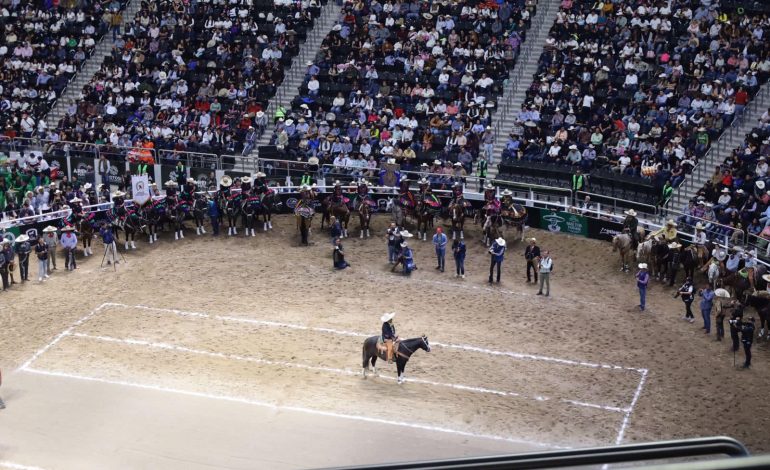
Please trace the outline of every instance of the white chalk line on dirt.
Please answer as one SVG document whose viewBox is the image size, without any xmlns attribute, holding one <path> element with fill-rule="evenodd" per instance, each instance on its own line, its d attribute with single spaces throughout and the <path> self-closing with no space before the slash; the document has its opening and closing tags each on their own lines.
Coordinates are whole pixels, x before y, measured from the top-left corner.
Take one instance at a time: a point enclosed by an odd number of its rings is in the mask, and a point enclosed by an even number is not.
<svg viewBox="0 0 770 470">
<path fill-rule="evenodd" d="M 466 437 L 486 439 L 544 448 L 561 449 L 569 448 L 552 444 L 481 433 L 477 433 L 424 424 L 331 412 L 303 407 L 282 405 L 239 397 L 198 392 L 147 384 L 93 377 L 62 372 L 43 370 L 26 367 L 22 371 L 34 374 L 109 384 L 168 393 L 239 403 L 272 409 L 276 411 L 286 411 L 372 423 L 404 427 L 415 429 L 458 435 Z"/>
<path fill-rule="evenodd" d="M 29 359 L 16 370 L 24 369 L 28 367 L 38 358 L 56 344 L 64 337 L 73 331 L 78 326 L 82 324 L 98 313 L 100 311 L 106 306 L 111 305 L 109 304 L 105 303 L 100 305 L 84 316 L 79 319 L 59 334 L 52 340 L 33 354 L 33 356 Z"/>
<path fill-rule="evenodd" d="M 629 423 L 630 417 L 642 392 L 648 373 L 648 369 L 643 369 L 641 372 L 641 377 L 638 385 L 636 389 L 630 405 L 625 413 L 618 434 L 616 441 L 616 445 L 622 442 Z"/>
<path fill-rule="evenodd" d="M 499 294 L 532 298 L 541 297 L 527 292 L 518 292 L 512 290 L 485 286 L 467 283 L 462 281 L 452 282 L 418 278 L 413 276 L 408 278 L 401 278 L 396 275 L 391 275 L 370 271 L 365 271 L 370 278 L 378 280 L 388 280 L 395 282 L 407 281 L 430 284 L 454 288 L 459 288 L 469 290 L 476 290 Z M 578 303 L 587 305 L 607 307 L 605 303 L 587 301 L 579 298 L 561 298 L 548 296 L 548 302 L 568 302 L 571 304 Z"/>
<path fill-rule="evenodd" d="M 148 348 L 177 351 L 192 354 L 246 362 L 330 373 L 341 375 L 361 377 L 362 373 L 353 370 L 310 365 L 285 361 L 270 360 L 256 357 L 208 351 L 165 343 L 128 338 L 117 338 L 108 336 L 92 335 L 81 333 L 71 333 L 70 336 L 78 338 L 114 343 L 148 347 Z M 550 401 L 555 399 L 543 396 L 529 396 L 518 392 L 504 391 L 481 387 L 459 384 L 439 382 L 416 378 L 410 378 L 409 382 L 492 395 L 540 401 Z M 596 404 L 564 399 L 557 399 L 556 401 L 576 406 L 594 408 L 612 412 L 627 413 L 628 410 L 617 407 Z M 380 378 L 391 381 L 395 381 L 397 377 L 385 376 L 380 376 Z"/>
<path fill-rule="evenodd" d="M 5 461 L 0 461 L 0 468 L 5 468 L 15 470 L 45 470 L 40 467 L 24 465 L 13 462 Z"/>
<path fill-rule="evenodd" d="M 181 316 L 187 316 L 258 325 L 307 331 L 323 332 L 346 336 L 361 337 L 366 338 L 374 335 L 357 332 L 320 327 L 314 327 L 303 325 L 263 320 L 241 317 L 227 316 L 197 312 L 192 312 L 173 309 L 152 307 L 141 305 L 131 305 L 116 303 L 107 303 L 106 306 L 110 306 L 173 314 Z M 451 349 L 471 351 L 494 356 L 505 356 L 517 359 L 550 362 L 566 365 L 615 370 L 630 371 L 640 373 L 645 369 L 624 366 L 550 357 L 538 355 L 495 350 L 470 345 L 436 342 L 431 340 L 430 345 Z"/>
</svg>

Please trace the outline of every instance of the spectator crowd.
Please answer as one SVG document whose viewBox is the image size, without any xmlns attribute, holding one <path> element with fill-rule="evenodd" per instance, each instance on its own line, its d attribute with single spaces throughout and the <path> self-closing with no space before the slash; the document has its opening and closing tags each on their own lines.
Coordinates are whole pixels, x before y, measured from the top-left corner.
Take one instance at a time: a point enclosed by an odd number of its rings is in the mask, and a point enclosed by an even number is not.
<svg viewBox="0 0 770 470">
<path fill-rule="evenodd" d="M 539 61 L 538 70 L 508 138 L 503 155 L 503 163 L 523 160 L 548 165 L 563 165 L 605 175 L 617 174 L 649 179 L 661 192 L 662 203 L 671 194 L 664 186 L 676 187 L 705 154 L 714 140 L 741 115 L 750 99 L 770 75 L 770 50 L 767 46 L 770 21 L 767 17 L 721 9 L 718 1 L 678 0 L 659 2 L 629 0 L 594 2 L 563 0 Z"/>
<path fill-rule="evenodd" d="M 217 154 L 243 152 L 245 145 L 256 142 L 259 130 L 268 124 L 263 109 L 283 80 L 285 67 L 299 51 L 299 45 L 321 10 L 317 0 L 305 0 L 297 2 L 265 0 L 225 2 L 189 2 L 174 0 L 166 2 L 142 2 L 140 9 L 124 28 L 116 26 L 111 54 L 104 59 L 101 68 L 81 91 L 79 99 L 67 105 L 66 114 L 57 124 L 54 139 L 181 152 L 185 151 Z"/>
<path fill-rule="evenodd" d="M 4 2 L 0 9 L 0 22 L 3 34 L 0 40 L 0 122 L 5 136 L 44 137 L 53 130 L 44 118 L 56 103 L 65 88 L 87 58 L 91 56 L 97 43 L 108 30 L 111 16 L 123 8 L 125 1 L 88 1 L 68 0 L 57 2 L 38 0 Z"/>
<path fill-rule="evenodd" d="M 475 171 L 482 177 L 486 172 L 485 162 L 491 158 L 495 139 L 491 125 L 491 114 L 514 64 L 536 5 L 532 0 L 521 0 L 501 2 L 472 0 L 457 2 L 424 1 L 386 2 L 366 0 L 344 2 L 339 20 L 325 39 L 315 60 L 307 62 L 305 81 L 290 110 L 279 108 L 274 115 L 273 143 L 278 157 L 302 161 L 310 160 L 356 171 L 376 168 L 391 159 L 405 170 L 417 170 L 422 163 L 452 173 L 457 167 L 467 175 Z"/>
</svg>

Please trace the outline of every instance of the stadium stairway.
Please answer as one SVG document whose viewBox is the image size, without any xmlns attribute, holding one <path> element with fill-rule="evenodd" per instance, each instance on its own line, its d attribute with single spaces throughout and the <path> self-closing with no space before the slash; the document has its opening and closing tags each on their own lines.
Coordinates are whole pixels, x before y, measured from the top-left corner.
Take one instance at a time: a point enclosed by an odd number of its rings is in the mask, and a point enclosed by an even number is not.
<svg viewBox="0 0 770 470">
<path fill-rule="evenodd" d="M 740 146 L 744 143 L 746 135 L 756 127 L 759 119 L 770 105 L 770 81 L 762 86 L 744 111 L 743 119 L 737 119 L 731 128 L 725 131 L 716 142 L 714 142 L 709 150 L 693 171 L 677 189 L 672 197 L 669 207 L 675 210 L 681 210 L 690 198 L 695 196 L 713 174 L 715 166 L 721 165 L 734 149 Z"/>
<path fill-rule="evenodd" d="M 272 118 L 274 110 L 281 105 L 290 110 L 291 102 L 298 93 L 304 81 L 307 61 L 314 61 L 320 49 L 321 44 L 338 20 L 341 8 L 336 2 L 330 1 L 322 7 L 321 13 L 312 30 L 308 32 L 308 37 L 300 47 L 299 53 L 292 61 L 291 67 L 286 72 L 283 81 L 273 98 L 269 101 L 266 111 L 269 123 L 266 130 L 261 136 L 250 156 L 258 157 L 258 150 L 260 146 L 269 145 L 272 134 Z"/>
<path fill-rule="evenodd" d="M 66 114 L 66 109 L 71 102 L 78 99 L 83 87 L 90 82 L 95 74 L 100 69 L 105 57 L 111 54 L 113 44 L 112 35 L 112 31 L 108 31 L 97 44 L 91 57 L 89 57 L 58 99 L 56 104 L 47 115 L 45 119 L 50 128 L 57 127 L 60 119 Z M 123 22 L 121 26 L 121 31 L 124 31 L 127 24 L 132 21 L 140 9 L 142 4 L 141 0 L 129 0 L 123 12 Z"/>
<path fill-rule="evenodd" d="M 508 133 L 513 126 L 514 122 L 522 103 L 526 100 L 526 93 L 538 68 L 539 59 L 544 49 L 545 43 L 559 10 L 560 0 L 541 0 L 538 4 L 536 14 L 531 18 L 532 26 L 523 44 L 517 61 L 506 85 L 497 110 L 493 119 L 495 123 L 495 144 L 492 161 L 488 163 L 488 179 L 495 179 L 498 173 L 497 165 L 500 161 L 501 154 L 506 145 Z"/>
</svg>

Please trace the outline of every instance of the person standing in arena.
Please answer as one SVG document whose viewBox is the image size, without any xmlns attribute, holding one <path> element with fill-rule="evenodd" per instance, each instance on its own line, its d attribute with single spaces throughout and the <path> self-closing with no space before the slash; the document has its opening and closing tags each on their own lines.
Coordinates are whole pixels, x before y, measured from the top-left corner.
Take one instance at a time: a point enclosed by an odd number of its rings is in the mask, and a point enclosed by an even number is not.
<svg viewBox="0 0 770 470">
<path fill-rule="evenodd" d="M 496 282 L 500 284 L 501 271 L 501 267 L 506 249 L 506 241 L 501 237 L 497 238 L 489 249 L 489 251 L 491 258 L 488 283 L 493 283 L 493 275 L 495 267 L 497 268 Z"/>
<path fill-rule="evenodd" d="M 639 307 L 640 311 L 644 311 L 646 306 L 646 294 L 649 281 L 650 277 L 649 273 L 647 269 L 648 267 L 646 263 L 640 263 L 638 266 L 639 270 L 635 275 L 637 282 L 637 286 L 639 290 L 640 300 Z"/>
<path fill-rule="evenodd" d="M 685 305 L 686 311 L 685 315 L 683 319 L 692 323 L 695 321 L 694 316 L 691 309 L 691 306 L 694 300 L 694 288 L 691 277 L 687 277 L 683 285 L 679 289 L 675 295 L 675 297 L 679 296 Z"/>
<path fill-rule="evenodd" d="M 715 297 L 715 293 L 711 288 L 710 283 L 706 282 L 703 288 L 698 292 L 702 299 L 700 303 L 700 307 L 704 324 L 703 328 L 706 334 L 710 334 L 711 321 L 710 316 L 713 305 L 713 301 Z"/>
<path fill-rule="evenodd" d="M 387 231 L 388 260 L 391 265 L 395 263 L 397 259 L 397 248 L 399 234 L 399 230 L 394 222 L 392 222 L 389 227 Z"/>
<path fill-rule="evenodd" d="M 464 265 L 466 254 L 466 246 L 463 240 L 454 240 L 452 247 L 456 268 L 456 277 L 460 277 L 464 279 L 465 275 Z"/>
<path fill-rule="evenodd" d="M 441 270 L 439 271 L 444 272 L 445 266 L 446 245 L 448 244 L 448 240 L 447 236 L 443 232 L 442 228 L 438 226 L 432 240 L 435 250 L 437 258 L 437 265 L 436 269 Z"/>
<path fill-rule="evenodd" d="M 531 271 L 534 276 L 534 283 L 538 284 L 538 275 L 537 264 L 541 255 L 539 246 L 536 243 L 536 238 L 530 238 L 529 240 L 530 244 L 526 248 L 524 254 L 527 263 L 526 266 L 527 281 L 528 283 L 532 282 Z"/>
<path fill-rule="evenodd" d="M 538 270 L 540 277 L 539 291 L 538 291 L 537 295 L 541 295 L 550 296 L 550 275 L 553 270 L 553 261 L 547 249 L 540 258 L 538 268 Z M 547 293 L 543 294 L 543 288 L 544 284 L 546 287 L 546 292 Z"/>
<path fill-rule="evenodd" d="M 74 233 L 74 227 L 70 226 L 62 228 L 61 244 L 65 251 L 65 269 L 70 271 L 77 269 L 75 254 L 77 246 L 77 237 Z"/>
<path fill-rule="evenodd" d="M 750 368 L 752 356 L 751 349 L 753 342 L 755 327 L 755 320 L 753 317 L 749 317 L 748 321 L 741 324 L 741 340 L 743 344 L 745 356 L 745 361 L 742 368 L 746 369 Z M 2 403 L 1 399 L 0 403 Z"/>
</svg>

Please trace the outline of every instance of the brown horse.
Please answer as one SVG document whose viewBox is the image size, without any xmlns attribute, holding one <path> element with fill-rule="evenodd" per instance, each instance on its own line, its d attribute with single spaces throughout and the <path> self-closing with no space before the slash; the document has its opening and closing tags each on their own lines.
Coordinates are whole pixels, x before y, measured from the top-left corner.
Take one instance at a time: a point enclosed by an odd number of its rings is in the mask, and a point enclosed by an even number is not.
<svg viewBox="0 0 770 470">
<path fill-rule="evenodd" d="M 340 223 L 342 227 L 342 238 L 348 237 L 348 226 L 350 218 L 350 210 L 346 203 L 334 203 L 331 198 L 331 195 L 323 200 L 321 205 L 323 213 L 322 216 L 322 229 L 323 227 L 324 220 L 330 221 L 331 216 L 334 216 Z"/>
<path fill-rule="evenodd" d="M 357 209 L 359 217 L 360 227 L 360 238 L 363 239 L 364 237 L 369 238 L 370 234 L 371 209 L 369 205 L 366 201 L 362 201 L 359 205 Z"/>
<path fill-rule="evenodd" d="M 429 229 L 433 227 L 435 212 L 423 199 L 417 205 L 415 209 L 415 218 L 417 222 L 417 238 L 426 241 L 427 239 L 427 233 Z"/>
<path fill-rule="evenodd" d="M 487 246 L 491 246 L 492 242 L 498 238 L 503 237 L 503 225 L 501 216 L 498 214 L 490 214 L 492 215 L 487 215 L 482 229 L 483 233 L 483 238 L 482 242 Z"/>
<path fill-rule="evenodd" d="M 506 226 L 514 226 L 517 232 L 517 237 L 520 241 L 524 241 L 524 228 L 527 218 L 527 211 L 525 206 L 512 202 L 503 205 L 501 212 L 502 219 Z"/>
<path fill-rule="evenodd" d="M 612 242 L 613 248 L 612 252 L 619 252 L 621 261 L 621 272 L 629 272 L 629 260 L 631 252 L 632 240 L 631 236 L 626 233 L 621 233 L 614 236 Z"/>
<path fill-rule="evenodd" d="M 85 256 L 93 255 L 91 244 L 94 234 L 94 230 L 93 226 L 90 221 L 86 221 L 82 219 L 78 223 L 77 230 L 80 234 Z"/>
<path fill-rule="evenodd" d="M 455 240 L 459 234 L 460 241 L 464 239 L 465 208 L 462 202 L 462 198 L 450 206 L 450 212 L 452 232 L 452 240 Z"/>
</svg>

